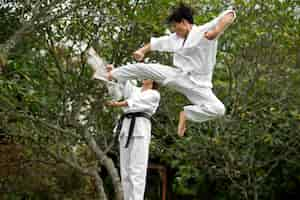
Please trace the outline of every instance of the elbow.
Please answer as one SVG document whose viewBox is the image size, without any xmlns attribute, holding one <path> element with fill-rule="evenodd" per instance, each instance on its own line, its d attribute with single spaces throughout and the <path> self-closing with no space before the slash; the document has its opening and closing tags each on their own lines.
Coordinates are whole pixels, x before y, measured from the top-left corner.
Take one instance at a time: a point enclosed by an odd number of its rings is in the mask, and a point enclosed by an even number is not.
<svg viewBox="0 0 300 200">
<path fill-rule="evenodd" d="M 214 40 L 217 36 L 218 34 L 214 31 L 210 31 L 205 33 L 205 38 L 209 40 Z"/>
</svg>

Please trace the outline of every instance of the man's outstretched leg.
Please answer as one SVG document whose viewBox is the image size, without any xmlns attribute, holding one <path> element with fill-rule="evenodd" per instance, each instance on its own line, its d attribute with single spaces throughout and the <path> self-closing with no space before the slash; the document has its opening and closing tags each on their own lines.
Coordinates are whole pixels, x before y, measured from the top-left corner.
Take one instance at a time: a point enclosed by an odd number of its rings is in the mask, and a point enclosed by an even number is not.
<svg viewBox="0 0 300 200">
<path fill-rule="evenodd" d="M 180 70 L 167 66 L 159 64 L 152 64 L 138 63 L 134 63 L 136 64 L 131 64 L 119 67 L 114 69 L 109 73 L 108 74 L 108 79 L 111 80 L 115 79 L 119 81 L 134 80 L 138 79 L 141 80 L 146 79 L 150 79 L 160 83 L 162 83 L 169 77 L 176 77 L 180 71 Z"/>
</svg>

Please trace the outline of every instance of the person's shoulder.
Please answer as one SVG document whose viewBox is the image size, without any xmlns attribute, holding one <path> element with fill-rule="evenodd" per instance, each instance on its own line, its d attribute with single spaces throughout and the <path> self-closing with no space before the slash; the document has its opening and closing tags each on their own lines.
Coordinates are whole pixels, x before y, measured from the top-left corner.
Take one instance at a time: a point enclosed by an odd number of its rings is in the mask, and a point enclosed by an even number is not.
<svg viewBox="0 0 300 200">
<path fill-rule="evenodd" d="M 177 40 L 181 38 L 174 32 L 167 31 L 165 36 L 169 37 L 170 39 Z"/>
<path fill-rule="evenodd" d="M 192 30 L 201 30 L 201 27 L 204 25 L 202 24 L 203 25 L 194 24 L 192 26 Z"/>
<path fill-rule="evenodd" d="M 159 91 L 155 90 L 153 90 L 154 93 L 157 99 L 160 100 L 160 96 L 161 98 Z"/>
<path fill-rule="evenodd" d="M 155 96 L 156 98 L 160 98 L 160 94 L 158 90 L 153 89 L 149 89 L 148 92 Z"/>
<path fill-rule="evenodd" d="M 197 25 L 194 24 L 192 30 L 194 30 L 196 32 L 204 32 L 205 30 L 205 24 Z"/>
</svg>

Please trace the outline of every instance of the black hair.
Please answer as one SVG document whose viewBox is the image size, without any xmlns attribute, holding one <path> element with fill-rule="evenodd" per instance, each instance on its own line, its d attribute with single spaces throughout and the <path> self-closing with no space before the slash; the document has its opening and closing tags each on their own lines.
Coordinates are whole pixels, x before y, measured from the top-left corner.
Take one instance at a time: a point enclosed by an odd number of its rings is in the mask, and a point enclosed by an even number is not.
<svg viewBox="0 0 300 200">
<path fill-rule="evenodd" d="M 188 21 L 191 25 L 192 24 L 194 23 L 193 16 L 194 12 L 191 7 L 188 6 L 183 3 L 180 3 L 178 6 L 173 9 L 171 13 L 167 18 L 166 20 L 167 24 L 170 24 L 176 22 L 180 22 L 184 19 Z"/>
<path fill-rule="evenodd" d="M 158 90 L 159 88 L 159 84 L 157 82 L 153 81 L 152 84 L 152 89 Z"/>
</svg>

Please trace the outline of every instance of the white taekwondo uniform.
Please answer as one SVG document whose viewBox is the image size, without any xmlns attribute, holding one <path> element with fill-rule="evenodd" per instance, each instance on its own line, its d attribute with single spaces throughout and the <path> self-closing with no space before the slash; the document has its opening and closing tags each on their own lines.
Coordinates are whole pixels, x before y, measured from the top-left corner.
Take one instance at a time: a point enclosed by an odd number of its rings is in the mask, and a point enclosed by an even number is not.
<svg viewBox="0 0 300 200">
<path fill-rule="evenodd" d="M 121 129 L 119 138 L 120 148 L 120 163 L 121 177 L 124 194 L 124 200 L 143 200 L 146 182 L 146 175 L 148 163 L 149 148 L 151 136 L 151 122 L 149 119 L 142 117 L 137 117 L 136 120 L 132 136 L 126 149 L 126 142 L 127 142 L 130 124 L 132 119 L 124 118 Z M 120 93 L 116 88 L 118 86 L 123 96 L 128 103 L 128 107 L 123 108 L 124 113 L 131 113 L 142 112 L 152 116 L 156 111 L 159 105 L 160 95 L 158 91 L 150 89 L 143 91 L 141 87 L 136 87 L 131 81 L 127 81 L 123 84 L 116 85 L 110 88 L 111 95 L 120 97 Z"/>
<path fill-rule="evenodd" d="M 199 122 L 201 122 L 225 115 L 225 108 L 223 104 L 214 94 L 212 90 L 212 79 L 214 67 L 216 62 L 217 46 L 217 38 L 213 40 L 206 40 L 205 33 L 215 27 L 223 16 L 228 13 L 233 12 L 235 17 L 235 12 L 232 10 L 227 10 L 211 21 L 203 25 L 199 26 L 193 25 L 186 39 L 179 37 L 175 33 L 157 38 L 151 38 L 150 46 L 152 51 L 164 51 L 173 53 L 173 63 L 176 68 L 159 64 L 151 64 L 139 63 L 126 65 L 115 69 L 112 72 L 112 76 L 119 81 L 134 79 L 151 79 L 174 88 L 185 95 L 190 100 L 193 105 L 189 105 L 184 107 L 185 112 L 188 120 Z"/>
<path fill-rule="evenodd" d="M 120 164 L 121 178 L 124 194 L 124 200 L 144 200 L 144 195 L 146 180 L 146 175 L 148 163 L 150 139 L 151 139 L 151 121 L 144 117 L 135 117 L 135 125 L 133 130 L 131 139 L 130 139 L 127 148 L 126 146 L 131 123 L 132 119 L 124 117 L 119 135 L 120 151 Z M 128 105 L 127 107 L 123 107 L 124 114 L 133 113 L 144 113 L 148 116 L 152 116 L 156 111 L 159 105 L 160 95 L 158 91 L 150 89 L 143 91 L 141 87 L 136 87 L 136 83 L 134 80 L 130 81 L 118 81 L 117 83 L 107 80 L 105 76 L 106 72 L 104 60 L 97 55 L 96 51 L 92 48 L 90 48 L 87 53 L 87 61 L 92 67 L 94 71 L 93 78 L 101 80 L 105 82 L 109 92 L 114 100 L 119 100 L 123 97 L 127 101 Z M 117 132 L 117 127 L 113 130 Z"/>
</svg>

